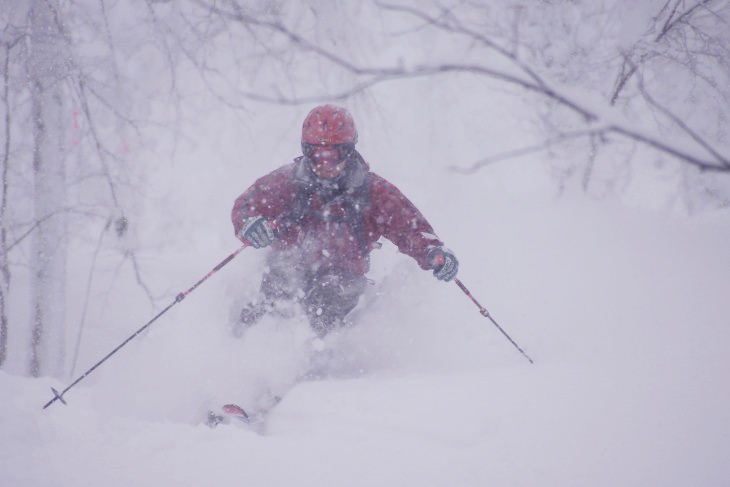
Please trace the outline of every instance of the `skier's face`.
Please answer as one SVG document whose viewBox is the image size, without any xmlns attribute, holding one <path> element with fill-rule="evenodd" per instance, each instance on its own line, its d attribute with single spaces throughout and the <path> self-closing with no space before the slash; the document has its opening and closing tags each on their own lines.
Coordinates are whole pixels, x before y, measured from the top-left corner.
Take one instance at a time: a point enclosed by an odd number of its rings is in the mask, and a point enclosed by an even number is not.
<svg viewBox="0 0 730 487">
<path fill-rule="evenodd" d="M 307 156 L 310 161 L 312 170 L 317 177 L 325 179 L 333 179 L 339 176 L 346 167 L 348 152 L 345 147 L 334 145 L 332 146 L 313 146 L 307 150 Z"/>
</svg>

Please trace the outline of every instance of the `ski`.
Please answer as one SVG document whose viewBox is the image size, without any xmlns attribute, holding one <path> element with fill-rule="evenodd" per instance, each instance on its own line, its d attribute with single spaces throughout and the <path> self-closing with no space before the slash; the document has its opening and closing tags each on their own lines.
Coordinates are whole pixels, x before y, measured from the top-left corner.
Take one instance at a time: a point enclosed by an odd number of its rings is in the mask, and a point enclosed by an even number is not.
<svg viewBox="0 0 730 487">
<path fill-rule="evenodd" d="M 275 396 L 269 398 L 265 405 L 259 405 L 254 412 L 248 412 L 238 405 L 232 403 L 224 405 L 219 411 L 209 411 L 206 419 L 206 423 L 209 427 L 214 428 L 220 424 L 232 424 L 243 425 L 250 429 L 257 431 L 261 430 L 271 410 L 275 406 L 281 401 L 281 397 Z"/>
<path fill-rule="evenodd" d="M 213 428 L 220 424 L 229 424 L 235 421 L 239 421 L 247 425 L 251 425 L 256 423 L 248 413 L 241 407 L 235 404 L 225 404 L 219 412 L 213 411 L 209 411 L 207 417 L 206 423 L 209 427 Z"/>
</svg>

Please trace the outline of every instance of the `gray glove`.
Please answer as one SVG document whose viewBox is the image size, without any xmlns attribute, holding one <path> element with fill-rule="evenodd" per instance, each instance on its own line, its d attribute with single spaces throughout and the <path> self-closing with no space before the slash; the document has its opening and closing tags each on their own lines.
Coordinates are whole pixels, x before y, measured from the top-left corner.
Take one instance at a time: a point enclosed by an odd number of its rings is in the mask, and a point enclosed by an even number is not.
<svg viewBox="0 0 730 487">
<path fill-rule="evenodd" d="M 458 260 L 452 252 L 442 247 L 436 247 L 430 250 L 427 257 L 432 269 L 434 269 L 433 274 L 437 279 L 448 282 L 454 278 L 457 274 L 459 265 Z"/>
<path fill-rule="evenodd" d="M 239 239 L 249 243 L 253 248 L 262 248 L 271 245 L 275 239 L 275 236 L 273 231 L 266 219 L 260 216 L 257 216 L 247 219 L 239 232 Z"/>
</svg>

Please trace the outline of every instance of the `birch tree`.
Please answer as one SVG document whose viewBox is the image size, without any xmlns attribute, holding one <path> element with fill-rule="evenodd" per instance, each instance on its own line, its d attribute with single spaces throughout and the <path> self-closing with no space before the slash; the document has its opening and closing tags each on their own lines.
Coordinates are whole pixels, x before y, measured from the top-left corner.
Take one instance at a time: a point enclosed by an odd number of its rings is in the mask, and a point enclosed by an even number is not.
<svg viewBox="0 0 730 487">
<path fill-rule="evenodd" d="M 10 273 L 7 255 L 9 250 L 7 228 L 8 176 L 9 169 L 10 133 L 9 79 L 10 57 L 10 49 L 21 39 L 17 37 L 13 40 L 3 38 L 3 58 L 2 99 L 4 107 L 3 125 L 5 142 L 3 148 L 0 171 L 0 263 L 0 368 L 4 364 L 7 357 L 8 343 L 8 318 L 7 309 L 8 293 L 10 282 Z"/>
<path fill-rule="evenodd" d="M 181 111 L 180 98 L 185 96 L 176 79 L 178 69 L 188 69 L 190 62 L 203 73 L 208 69 L 192 54 L 216 52 L 213 46 L 189 37 L 190 30 L 176 12 L 183 6 L 191 16 L 206 13 L 192 3 L 133 0 L 112 3 L 93 0 L 31 0 L 27 2 L 0 0 L 0 19 L 4 25 L 0 42 L 3 51 L 3 87 L 2 206 L 0 213 L 0 367 L 6 365 L 9 343 L 15 343 L 15 357 L 22 357 L 31 376 L 62 375 L 68 372 L 69 357 L 77 355 L 85 315 L 69 317 L 77 336 L 77 350 L 66 351 L 66 345 L 72 342 L 66 320 L 69 242 L 91 252 L 88 297 L 99 253 L 105 248 L 117 253 L 113 281 L 122 267 L 130 267 L 127 273 L 145 294 L 153 310 L 157 305 L 133 246 L 120 243 L 141 218 L 134 214 L 145 188 L 143 172 L 133 164 L 132 154 L 139 158 L 153 137 L 180 137 Z M 153 119 L 151 113 L 162 105 L 172 118 Z M 19 311 L 18 301 L 30 297 L 29 317 Z M 18 340 L 27 336 L 28 342 L 21 347 Z"/>
<path fill-rule="evenodd" d="M 66 205 L 66 177 L 64 163 L 65 154 L 62 119 L 64 103 L 64 81 L 67 75 L 64 61 L 68 56 L 66 39 L 59 21 L 59 4 L 53 0 L 32 0 L 30 8 L 30 24 L 28 72 L 32 106 L 33 145 L 34 209 L 37 226 L 33 239 L 31 259 L 32 279 L 32 334 L 30 371 L 32 375 L 62 375 L 65 357 L 65 301 L 67 236 L 65 215 Z"/>
<path fill-rule="evenodd" d="M 0 18 L 5 26 L 0 36 L 3 63 L 2 82 L 3 120 L 2 143 L 2 204 L 0 214 L 0 368 L 6 364 L 10 343 L 15 343 L 15 355 L 25 360 L 27 372 L 32 375 L 61 375 L 67 372 L 67 294 L 69 238 L 74 237 L 77 245 L 85 241 L 90 229 L 96 227 L 100 233 L 122 237 L 129 227 L 119 187 L 125 187 L 127 200 L 132 199 L 139 185 L 123 163 L 127 144 L 140 124 L 129 115 L 135 104 L 119 95 L 126 90 L 115 64 L 113 39 L 109 38 L 108 7 L 102 2 L 33 0 L 26 3 L 0 0 Z M 119 257 L 121 261 L 131 263 L 140 286 L 144 287 L 133 249 L 126 248 Z M 19 299 L 30 299 L 29 316 L 20 313 Z M 150 40 L 142 38 L 132 49 Z M 21 348 L 20 339 L 28 341 Z M 20 279 L 10 280 L 14 273 Z M 78 233 L 69 235 L 69 228 Z"/>
</svg>

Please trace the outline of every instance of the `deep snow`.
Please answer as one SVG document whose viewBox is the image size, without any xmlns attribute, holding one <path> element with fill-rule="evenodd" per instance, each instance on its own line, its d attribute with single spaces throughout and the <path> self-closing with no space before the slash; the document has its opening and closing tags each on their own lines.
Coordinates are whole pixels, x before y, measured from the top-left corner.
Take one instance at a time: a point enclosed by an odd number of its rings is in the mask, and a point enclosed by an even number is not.
<svg viewBox="0 0 730 487">
<path fill-rule="evenodd" d="M 356 326 L 322 343 L 313 343 L 305 323 L 265 321 L 237 341 L 228 330 L 231 317 L 257 288 L 262 265 L 261 252 L 248 249 L 64 396 L 68 402 L 41 409 L 52 397 L 50 388 L 63 389 L 238 247 L 228 218 L 233 199 L 258 177 L 297 156 L 302 119 L 311 106 L 269 105 L 240 100 L 245 109 L 232 114 L 193 77 L 176 80 L 182 104 L 170 107 L 166 95 L 150 108 L 149 144 L 118 155 L 126 170 L 145 175 L 133 194 L 119 190 L 131 225 L 125 237 L 114 241 L 94 227 L 75 228 L 77 246 L 69 259 L 69 351 L 75 351 L 76 327 L 84 326 L 76 370 L 64 380 L 25 378 L 27 330 L 12 324 L 10 358 L 0 374 L 0 487 L 335 486 L 725 487 L 730 484 L 730 252 L 730 211 L 717 211 L 689 218 L 668 211 L 679 206 L 677 164 L 619 140 L 609 141 L 596 166 L 589 193 L 604 199 L 573 195 L 580 176 L 571 165 L 591 151 L 586 140 L 555 147 L 548 174 L 545 153 L 534 153 L 488 165 L 468 176 L 448 169 L 538 144 L 544 136 L 532 121 L 543 105 L 532 94 L 462 73 L 375 85 L 347 101 L 360 131 L 358 147 L 374 171 L 396 184 L 420 209 L 461 262 L 459 278 L 536 363 L 529 364 L 454 284 L 440 283 L 388 244 L 373 254 L 372 280 L 364 305 L 353 313 Z M 365 15 L 365 1 L 352 16 L 336 11 L 321 18 L 356 35 L 343 48 L 383 66 L 404 59 L 415 66 L 423 56 L 458 60 L 480 52 L 424 34 L 425 52 L 399 38 L 411 23 L 394 20 L 394 36 L 359 32 L 356 23 L 379 26 L 389 19 Z M 283 395 L 260 434 L 231 425 L 210 429 L 202 423 L 208 409 L 232 401 L 250 408 L 265 394 Z M 337 93 L 353 80 L 303 56 L 301 93 Z M 223 85 L 236 85 L 241 67 L 220 48 Z M 146 54 L 127 62 L 138 65 L 134 84 L 159 76 Z M 153 300 L 141 289 L 124 254 L 133 249 Z M 277 88 L 283 77 L 257 72 L 250 81 Z M 636 152 L 632 167 L 624 165 L 621 151 Z M 97 242 L 103 244 L 95 269 L 90 268 Z M 16 310 L 31 303 L 23 295 L 11 303 Z M 602 27 L 586 22 L 585 29 L 605 33 Z M 558 57 L 573 55 L 572 41 Z M 558 178 L 564 195 L 555 197 Z"/>
<path fill-rule="evenodd" d="M 357 326 L 314 347 L 306 325 L 299 321 L 262 323 L 238 341 L 227 330 L 229 293 L 236 274 L 256 271 L 260 254 L 246 250 L 207 283 L 66 395 L 69 405 L 42 406 L 52 397 L 49 387 L 63 388 L 67 383 L 49 379 L 28 379 L 0 372 L 0 484 L 10 486 L 242 486 L 505 485 L 524 486 L 724 486 L 730 484 L 730 332 L 727 327 L 730 314 L 730 256 L 727 252 L 730 214 L 722 211 L 694 219 L 596 204 L 580 198 L 516 200 L 484 195 L 483 219 L 500 223 L 487 237 L 460 247 L 462 281 L 536 362 L 531 366 L 499 333 L 455 285 L 438 282 L 388 244 L 375 255 L 368 304 L 355 311 Z M 201 423 L 207 408 L 233 400 L 250 407 L 265 390 L 284 395 L 260 434 L 230 424 L 211 429 Z M 191 284 L 215 264 L 197 257 L 184 267 Z M 318 369 L 318 376 L 297 380 L 309 366 Z M 97 360 L 108 350 L 96 349 Z"/>
</svg>

